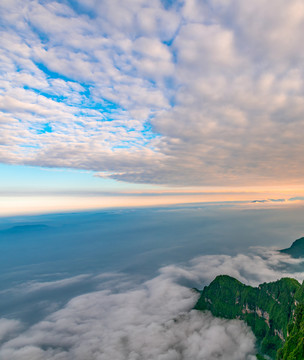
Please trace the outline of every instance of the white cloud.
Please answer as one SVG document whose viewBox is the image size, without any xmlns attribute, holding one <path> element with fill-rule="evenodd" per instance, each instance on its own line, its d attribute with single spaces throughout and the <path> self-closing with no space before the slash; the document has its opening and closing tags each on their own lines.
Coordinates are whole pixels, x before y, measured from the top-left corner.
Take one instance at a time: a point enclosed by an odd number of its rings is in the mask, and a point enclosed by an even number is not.
<svg viewBox="0 0 304 360">
<path fill-rule="evenodd" d="M 195 296 L 190 290 L 172 282 L 167 276 L 161 276 L 145 283 L 140 288 L 118 294 L 112 294 L 107 291 L 96 292 L 80 296 L 70 301 L 65 308 L 53 314 L 14 339 L 7 342 L 3 345 L 0 351 L 1 358 L 6 359 L 76 359 L 137 359 L 143 358 L 164 360 L 189 358 L 196 359 L 214 359 L 221 358 L 237 360 L 248 359 L 254 352 L 254 338 L 250 330 L 241 322 L 216 319 L 209 314 L 201 314 L 195 311 L 188 313 L 195 301 Z"/>
<path fill-rule="evenodd" d="M 3 119 L 11 119 L 1 133 L 1 162 L 87 169 L 122 174 L 114 177 L 121 180 L 169 184 L 196 185 L 224 185 L 238 185 L 243 184 L 301 182 L 304 175 L 301 164 L 304 150 L 301 135 L 304 130 L 303 74 L 303 52 L 301 44 L 304 22 L 304 8 L 301 0 L 260 0 L 250 3 L 237 0 L 211 0 L 204 2 L 188 0 L 164 7 L 161 1 L 129 0 L 78 1 L 74 6 L 57 1 L 42 3 L 36 0 L 3 2 L 0 3 L 4 32 L 0 39 L 2 76 L 0 80 L 0 101 Z M 51 123 L 52 135 L 35 132 L 37 123 Z M 117 155 L 116 148 L 124 161 L 112 161 Z M 61 154 L 57 161 L 51 153 Z M 63 141 L 70 145 L 63 149 Z M 122 163 L 131 164 L 122 168 Z"/>
</svg>

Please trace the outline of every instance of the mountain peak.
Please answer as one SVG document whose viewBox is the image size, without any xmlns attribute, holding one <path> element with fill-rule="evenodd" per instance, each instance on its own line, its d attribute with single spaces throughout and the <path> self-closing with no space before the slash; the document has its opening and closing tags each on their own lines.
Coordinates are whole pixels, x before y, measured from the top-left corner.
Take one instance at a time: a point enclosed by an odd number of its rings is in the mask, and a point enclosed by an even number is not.
<svg viewBox="0 0 304 360">
<path fill-rule="evenodd" d="M 288 248 L 280 250 L 280 252 L 288 254 L 295 258 L 297 258 L 304 257 L 304 237 L 301 237 L 293 242 L 291 246 Z"/>
</svg>

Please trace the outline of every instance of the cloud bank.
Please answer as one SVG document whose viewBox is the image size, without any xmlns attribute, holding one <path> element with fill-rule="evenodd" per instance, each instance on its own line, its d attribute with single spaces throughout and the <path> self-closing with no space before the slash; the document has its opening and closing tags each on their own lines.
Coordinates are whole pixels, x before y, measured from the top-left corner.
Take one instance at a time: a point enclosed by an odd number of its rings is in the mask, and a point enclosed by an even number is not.
<svg viewBox="0 0 304 360">
<path fill-rule="evenodd" d="M 100 175 L 126 181 L 161 184 L 201 185 L 229 185 L 298 182 L 303 180 L 303 143 L 301 135 L 304 129 L 303 72 L 303 56 L 302 37 L 304 26 L 304 7 L 301 0 L 260 0 L 250 3 L 241 0 L 175 1 L 146 0 L 58 1 L 20 0 L 4 1 L 0 2 L 2 32 L 0 42 L 1 54 L 0 105 L 0 161 L 6 163 L 94 170 Z"/>
<path fill-rule="evenodd" d="M 191 290 L 191 286 L 202 286 L 208 284 L 217 274 L 228 274 L 236 277 L 240 280 L 253 285 L 266 281 L 272 281 L 285 276 L 293 276 L 303 280 L 304 272 L 296 272 L 291 268 L 303 264 L 302 259 L 293 259 L 288 256 L 269 249 L 255 249 L 250 255 L 239 254 L 235 256 L 217 255 L 202 256 L 183 266 L 168 266 L 160 269 L 160 275 L 139 285 L 117 276 L 117 284 L 122 281 L 122 291 L 114 292 L 108 290 L 96 291 L 73 298 L 65 307 L 49 315 L 42 321 L 23 331 L 20 323 L 16 320 L 0 319 L 0 333 L 3 343 L 0 349 L 0 358 L 6 360 L 81 360 L 140 359 L 167 360 L 198 359 L 213 360 L 217 359 L 234 360 L 255 360 L 255 339 L 250 329 L 242 322 L 237 320 L 229 321 L 212 317 L 210 313 L 202 313 L 191 309 L 198 296 Z M 111 278 L 114 283 L 116 276 L 112 274 Z M 18 335 L 14 335 L 16 331 L 20 331 Z M 63 282 L 56 284 L 63 286 Z M 104 275 L 108 279 L 109 274 Z M 101 281 L 103 275 L 99 275 Z"/>
</svg>

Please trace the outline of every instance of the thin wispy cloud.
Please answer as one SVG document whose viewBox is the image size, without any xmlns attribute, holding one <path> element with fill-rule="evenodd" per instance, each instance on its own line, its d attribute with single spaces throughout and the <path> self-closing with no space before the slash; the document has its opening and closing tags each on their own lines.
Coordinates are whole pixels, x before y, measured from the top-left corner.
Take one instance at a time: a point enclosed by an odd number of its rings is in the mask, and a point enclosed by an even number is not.
<svg viewBox="0 0 304 360">
<path fill-rule="evenodd" d="M 188 185 L 247 185 L 302 182 L 303 176 L 303 147 L 302 134 L 304 130 L 303 71 L 303 57 L 302 36 L 304 28 L 304 6 L 301 0 L 260 0 L 250 3 L 239 0 L 179 1 L 141 0 L 63 1 L 9 0 L 0 2 L 2 32 L 1 36 L 0 123 L 0 161 L 5 163 L 93 170 L 102 176 L 131 182 Z"/>
</svg>

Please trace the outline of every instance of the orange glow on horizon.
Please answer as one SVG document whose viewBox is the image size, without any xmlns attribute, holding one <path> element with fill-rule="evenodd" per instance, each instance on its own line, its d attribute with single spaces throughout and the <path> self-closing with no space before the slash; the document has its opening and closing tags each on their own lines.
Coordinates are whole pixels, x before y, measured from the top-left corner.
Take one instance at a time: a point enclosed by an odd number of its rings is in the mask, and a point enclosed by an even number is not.
<svg viewBox="0 0 304 360">
<path fill-rule="evenodd" d="M 260 187 L 222 188 L 195 188 L 189 189 L 173 188 L 166 190 L 155 191 L 155 190 L 128 192 L 106 195 L 86 196 L 85 194 L 77 196 L 73 195 L 38 195 L 2 196 L 1 199 L 0 216 L 6 216 L 47 213 L 87 210 L 111 208 L 128 207 L 161 206 L 170 205 L 203 203 L 240 202 L 253 206 L 284 206 L 298 203 L 298 201 L 290 201 L 289 199 L 296 197 L 304 197 L 304 190 L 298 188 L 285 186 L 284 188 L 280 187 L 264 188 Z"/>
</svg>

